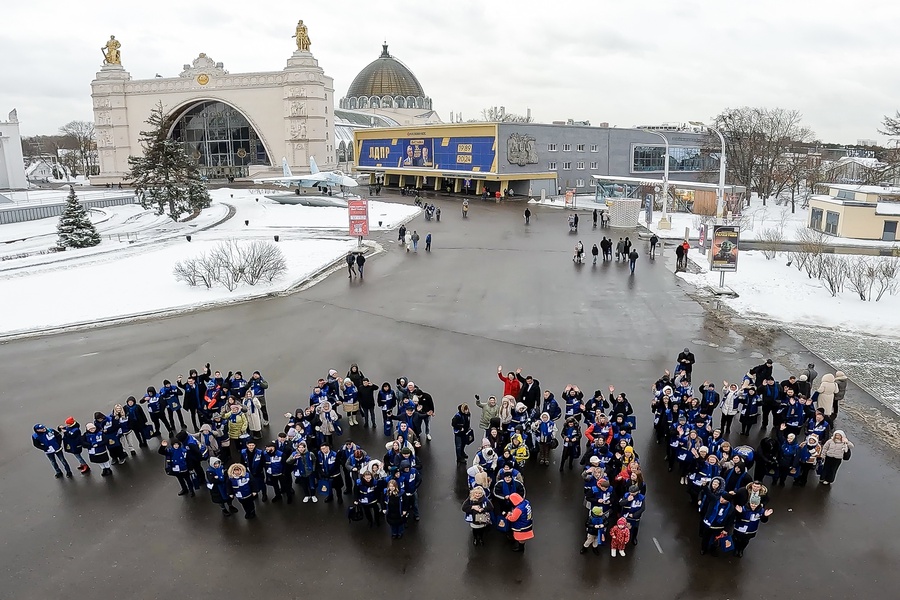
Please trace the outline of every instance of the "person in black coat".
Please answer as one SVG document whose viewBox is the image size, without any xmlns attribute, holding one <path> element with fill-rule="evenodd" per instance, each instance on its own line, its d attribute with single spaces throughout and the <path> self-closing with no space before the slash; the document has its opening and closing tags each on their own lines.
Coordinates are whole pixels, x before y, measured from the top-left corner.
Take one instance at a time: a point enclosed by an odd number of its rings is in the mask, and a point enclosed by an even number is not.
<svg viewBox="0 0 900 600">
<path fill-rule="evenodd" d="M 777 472 L 780 459 L 780 446 L 777 440 L 772 437 L 766 437 L 761 441 L 759 446 L 756 451 L 754 459 L 754 480 L 762 482 L 766 475 L 771 475 L 774 481 Z"/>
<path fill-rule="evenodd" d="M 371 418 L 371 425 L 372 429 L 376 429 L 375 413 L 376 401 L 375 397 L 380 388 L 372 384 L 369 379 L 364 377 L 362 381 L 361 385 L 357 386 L 358 392 L 358 400 L 363 419 L 364 428 L 369 427 Z"/>
<path fill-rule="evenodd" d="M 464 464 L 468 457 L 465 452 L 468 437 L 470 430 L 470 412 L 467 403 L 458 405 L 458 410 L 451 420 L 454 436 L 457 464 Z"/>
<path fill-rule="evenodd" d="M 692 371 L 693 364 L 696 362 L 694 354 L 686 347 L 682 352 L 678 354 L 677 359 L 678 364 L 686 373 L 690 375 Z"/>
<path fill-rule="evenodd" d="M 521 374 L 521 370 L 517 368 L 516 377 L 521 384 L 521 389 L 518 401 L 526 405 L 529 413 L 533 411 L 535 407 L 540 405 L 542 396 L 540 386 L 540 382 L 531 375 L 524 377 Z"/>
<path fill-rule="evenodd" d="M 762 387 L 765 383 L 765 381 L 773 376 L 773 363 L 772 359 L 767 359 L 765 363 L 754 367 L 755 375 L 756 375 L 755 384 L 758 389 Z"/>
</svg>

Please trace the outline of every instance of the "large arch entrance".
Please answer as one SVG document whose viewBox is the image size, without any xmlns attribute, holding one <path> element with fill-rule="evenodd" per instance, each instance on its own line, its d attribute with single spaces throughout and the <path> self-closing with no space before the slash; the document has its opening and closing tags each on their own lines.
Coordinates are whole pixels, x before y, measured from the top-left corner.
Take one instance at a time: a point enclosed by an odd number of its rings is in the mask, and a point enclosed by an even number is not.
<svg viewBox="0 0 900 600">
<path fill-rule="evenodd" d="M 271 162 L 261 137 L 241 112 L 228 104 L 215 100 L 204 100 L 182 108 L 170 134 L 171 138 L 184 144 L 185 152 L 197 162 L 201 174 L 210 179 L 222 179 L 230 177 L 249 177 L 249 166 L 271 166 Z"/>
</svg>

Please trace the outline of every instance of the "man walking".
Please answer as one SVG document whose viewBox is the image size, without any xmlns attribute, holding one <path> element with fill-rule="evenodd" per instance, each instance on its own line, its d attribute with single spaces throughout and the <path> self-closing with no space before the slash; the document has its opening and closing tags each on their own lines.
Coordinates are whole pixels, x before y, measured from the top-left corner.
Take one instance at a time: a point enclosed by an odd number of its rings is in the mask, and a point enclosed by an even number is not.
<svg viewBox="0 0 900 600">
<path fill-rule="evenodd" d="M 356 263 L 358 271 L 359 277 L 363 278 L 364 265 L 366 261 L 365 255 L 361 252 L 356 254 Z"/>
<path fill-rule="evenodd" d="M 63 436 L 53 429 L 49 429 L 41 424 L 36 424 L 33 428 L 32 440 L 34 447 L 44 452 L 55 470 L 55 478 L 62 478 L 63 474 L 58 463 L 61 463 L 65 470 L 65 476 L 69 478 L 73 477 L 71 469 L 64 456 L 63 449 Z"/>
<path fill-rule="evenodd" d="M 526 208 L 524 212 L 525 224 L 529 225 L 530 222 L 531 212 L 529 208 Z"/>
<path fill-rule="evenodd" d="M 420 238 L 419 234 L 414 229 L 411 240 L 412 238 L 414 252 L 417 252 L 417 248 L 418 242 Z"/>
<path fill-rule="evenodd" d="M 352 278 L 356 274 L 356 270 L 355 266 L 356 262 L 353 252 L 349 252 L 346 257 L 346 261 L 348 269 L 348 278 Z"/>
<path fill-rule="evenodd" d="M 426 252 L 431 252 L 432 235 L 429 231 L 426 235 L 425 241 L 426 245 Z"/>
<path fill-rule="evenodd" d="M 592 246 L 591 254 L 592 253 L 593 260 L 592 265 L 596 265 L 599 253 L 599 249 L 596 243 Z"/>
<path fill-rule="evenodd" d="M 633 274 L 635 269 L 636 261 L 639 257 L 638 252 L 633 248 L 628 255 L 630 272 Z"/>
<path fill-rule="evenodd" d="M 655 258 L 655 250 L 658 243 L 660 239 L 654 233 L 650 238 L 650 258 Z"/>
</svg>

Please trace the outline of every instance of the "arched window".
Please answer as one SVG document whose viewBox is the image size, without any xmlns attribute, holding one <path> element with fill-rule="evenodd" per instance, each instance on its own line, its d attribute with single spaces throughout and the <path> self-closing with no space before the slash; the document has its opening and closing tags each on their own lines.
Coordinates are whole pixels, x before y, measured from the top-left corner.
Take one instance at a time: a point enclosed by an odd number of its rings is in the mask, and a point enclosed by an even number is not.
<svg viewBox="0 0 900 600">
<path fill-rule="evenodd" d="M 421 97 L 417 97 L 416 100 L 416 107 L 419 108 L 424 108 L 424 99 Z"/>
<path fill-rule="evenodd" d="M 349 109 L 353 110 L 357 108 L 357 101 L 355 97 L 349 99 Z"/>
<path fill-rule="evenodd" d="M 388 96 L 384 96 L 381 100 L 381 104 L 382 108 L 392 108 L 393 101 L 392 97 Z"/>
<path fill-rule="evenodd" d="M 408 96 L 406 100 L 406 107 L 409 108 L 415 108 L 415 97 L 411 96 Z"/>
<path fill-rule="evenodd" d="M 359 103 L 358 105 L 360 109 L 364 109 L 368 108 L 368 98 L 366 97 L 360 97 L 359 99 Z"/>
<path fill-rule="evenodd" d="M 397 96 L 395 99 L 395 104 L 396 108 L 405 108 L 406 104 L 405 103 L 405 98 L 401 96 Z"/>
<path fill-rule="evenodd" d="M 370 98 L 370 107 L 373 108 L 380 108 L 380 100 L 378 97 L 374 96 Z"/>
</svg>

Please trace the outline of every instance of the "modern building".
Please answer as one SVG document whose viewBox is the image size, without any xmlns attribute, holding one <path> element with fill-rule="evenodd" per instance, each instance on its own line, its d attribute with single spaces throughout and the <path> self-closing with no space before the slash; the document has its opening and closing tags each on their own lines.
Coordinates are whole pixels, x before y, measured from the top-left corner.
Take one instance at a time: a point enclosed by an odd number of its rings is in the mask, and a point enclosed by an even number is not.
<svg viewBox="0 0 900 600">
<path fill-rule="evenodd" d="M 699 181 L 702 174 L 718 170 L 718 154 L 705 150 L 709 137 L 702 133 L 676 132 L 652 133 L 644 130 L 572 125 L 505 123 L 462 123 L 355 130 L 353 138 L 358 170 L 383 179 L 387 186 L 406 186 L 475 194 L 511 190 L 514 195 L 540 196 L 542 192 L 555 194 L 562 189 L 574 190 L 578 193 L 593 193 L 596 189 L 592 175 L 639 176 L 662 176 L 665 164 L 665 139 L 669 144 L 670 181 Z"/>
<path fill-rule="evenodd" d="M 432 110 L 432 100 L 425 93 L 417 77 L 407 66 L 388 52 L 388 46 L 385 42 L 380 56 L 361 70 L 353 80 L 348 89 L 346 96 L 340 100 L 339 108 L 375 115 L 380 115 L 391 119 L 401 126 L 442 123 L 436 112 Z"/>
<path fill-rule="evenodd" d="M 809 202 L 809 228 L 832 235 L 856 239 L 894 241 L 897 239 L 898 227 L 900 220 L 900 188 L 868 185 L 827 184 L 828 195 L 811 195 Z"/>
<path fill-rule="evenodd" d="M 25 189 L 28 185 L 25 174 L 24 161 L 17 112 L 14 108 L 9 114 L 7 121 L 0 121 L 0 189 Z"/>
<path fill-rule="evenodd" d="M 282 70 L 234 74 L 228 72 L 221 63 L 202 53 L 177 76 L 135 80 L 123 66 L 117 45 L 107 51 L 107 58 L 91 85 L 101 173 L 91 181 L 96 184 L 120 182 L 128 171 L 128 156 L 140 154 L 139 134 L 146 129 L 145 121 L 156 106 L 162 104 L 165 115 L 175 119 L 169 135 L 185 143 L 187 152 L 195 158 L 203 174 L 211 178 L 258 176 L 265 173 L 280 174 L 282 156 L 295 173 L 309 172 L 309 159 L 314 156 L 322 170 L 336 167 L 334 97 L 333 79 L 327 76 L 309 49 L 309 38 L 304 36 Z M 111 40 L 106 47 L 120 42 Z"/>
</svg>

